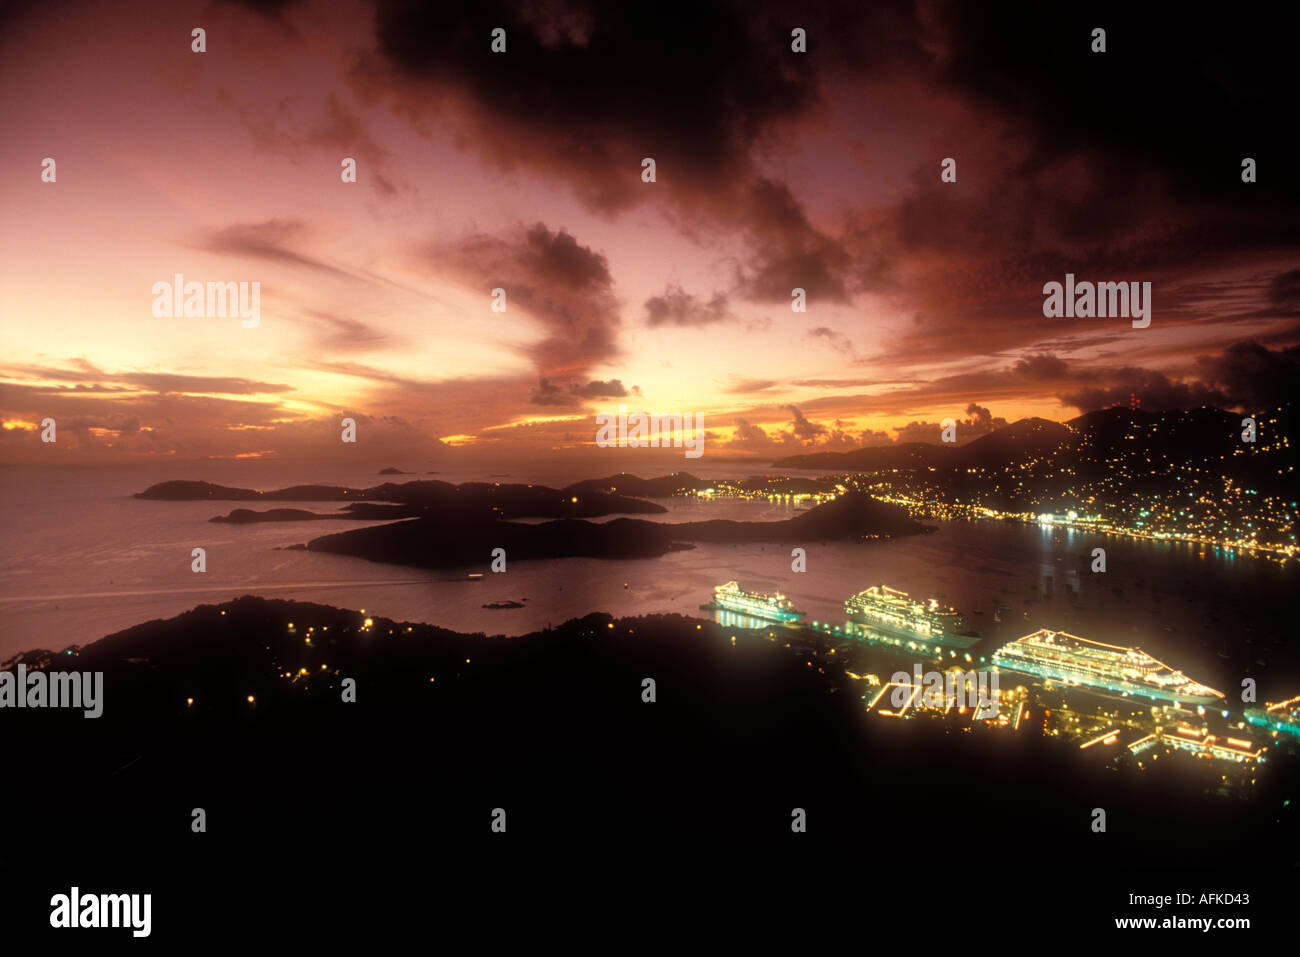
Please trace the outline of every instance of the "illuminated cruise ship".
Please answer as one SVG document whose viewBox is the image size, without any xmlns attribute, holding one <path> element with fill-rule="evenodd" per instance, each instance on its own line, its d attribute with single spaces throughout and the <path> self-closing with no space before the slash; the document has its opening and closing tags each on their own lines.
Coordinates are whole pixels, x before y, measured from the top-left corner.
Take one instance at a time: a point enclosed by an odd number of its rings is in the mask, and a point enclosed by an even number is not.
<svg viewBox="0 0 1300 957">
<path fill-rule="evenodd" d="M 730 611 L 756 618 L 781 622 L 793 622 L 802 619 L 806 613 L 794 609 L 790 600 L 780 593 L 768 594 L 743 591 L 735 580 L 715 588 L 715 602 L 704 607 Z"/>
<path fill-rule="evenodd" d="M 920 600 L 911 598 L 908 594 L 882 585 L 871 587 L 849 598 L 844 605 L 850 619 L 878 630 L 921 641 L 958 647 L 969 647 L 978 641 L 977 637 L 965 634 L 966 624 L 964 617 L 954 609 L 942 605 L 935 599 Z"/>
<path fill-rule="evenodd" d="M 1152 698 L 1199 704 L 1219 703 L 1225 697 L 1223 693 L 1196 682 L 1139 649 L 1106 644 L 1061 632 L 1042 629 L 1001 647 L 992 657 L 993 663 L 1000 667 L 1062 682 L 1114 692 L 1140 695 Z"/>
</svg>

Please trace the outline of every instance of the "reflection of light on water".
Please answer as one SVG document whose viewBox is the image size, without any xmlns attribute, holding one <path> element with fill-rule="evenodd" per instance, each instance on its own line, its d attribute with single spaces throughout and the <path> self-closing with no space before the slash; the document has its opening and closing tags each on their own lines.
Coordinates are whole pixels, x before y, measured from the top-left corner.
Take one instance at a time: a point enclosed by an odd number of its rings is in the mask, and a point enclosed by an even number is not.
<svg viewBox="0 0 1300 957">
<path fill-rule="evenodd" d="M 714 614 L 715 621 L 725 627 L 735 627 L 749 629 L 759 629 L 772 627 L 778 623 L 723 609 L 715 609 Z"/>
</svg>

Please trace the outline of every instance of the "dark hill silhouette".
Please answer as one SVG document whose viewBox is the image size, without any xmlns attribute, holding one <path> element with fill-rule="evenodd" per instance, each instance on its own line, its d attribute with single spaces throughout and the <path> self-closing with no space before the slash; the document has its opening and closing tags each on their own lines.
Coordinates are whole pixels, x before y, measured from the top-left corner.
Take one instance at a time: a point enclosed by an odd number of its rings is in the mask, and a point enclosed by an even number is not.
<svg viewBox="0 0 1300 957">
<path fill-rule="evenodd" d="M 655 498 L 668 497 L 687 492 L 701 490 L 709 487 L 711 483 L 688 473 L 680 472 L 648 479 L 643 479 L 627 473 L 621 473 L 604 478 L 590 479 L 571 484 L 563 489 L 566 494 L 580 495 L 598 491 Z"/>
<path fill-rule="evenodd" d="M 819 452 L 785 457 L 774 462 L 773 467 L 815 469 L 833 471 L 873 471 L 900 468 L 922 468 L 934 465 L 947 465 L 953 457 L 956 449 L 952 446 L 913 442 L 895 445 L 875 446 L 847 452 Z"/>
<path fill-rule="evenodd" d="M 856 683 L 826 651 L 788 649 L 757 634 L 677 615 L 626 619 L 594 614 L 513 639 L 462 634 L 321 605 L 246 597 L 121 631 L 57 660 L 104 673 L 104 716 L 91 722 L 68 710 L 22 709 L 4 714 L 5 732 L 22 745 L 22 785 L 0 788 L 6 859 L 23 863 L 5 905 L 29 923 L 48 920 L 50 894 L 69 888 L 152 890 L 155 938 L 188 941 L 212 919 L 214 899 L 238 908 L 232 936 L 246 937 L 249 927 L 277 928 L 323 902 L 369 915 L 401 901 L 412 926 L 430 930 L 427 861 L 451 876 L 438 901 L 467 883 L 466 901 L 523 872 L 530 896 L 563 878 L 560 909 L 618 877 L 617 897 L 689 885 L 711 903 L 734 887 L 750 901 L 753 874 L 842 873 L 848 839 L 890 878 L 921 886 L 934 875 L 935 855 L 915 853 L 913 836 L 971 833 L 1020 837 L 1025 861 L 1056 869 L 1041 897 L 1075 894 L 1083 906 L 1122 907 L 1130 886 L 1096 897 L 1121 862 L 1237 871 L 1243 846 L 1269 883 L 1293 863 L 1297 839 L 1295 758 L 1278 748 L 1252 801 L 1217 799 L 1215 770 L 1190 758 L 1148 771 L 1105 769 L 1074 745 L 1032 731 L 955 733 L 941 723 L 867 719 Z M 1005 903 L 1006 882 L 967 881 L 957 897 L 963 905 Z M 1089 827 L 1092 807 L 1106 808 L 1108 830 L 1100 836 Z M 191 808 L 206 809 L 208 834 L 191 833 Z M 792 808 L 806 810 L 808 833 L 791 834 Z M 494 807 L 507 812 L 507 834 L 489 830 Z M 1018 900 L 1036 900 L 1033 881 L 1012 888 Z M 343 679 L 355 681 L 356 704 L 341 701 Z M 657 702 L 642 701 L 644 678 L 656 680 Z M 704 874 L 694 874 L 702 850 L 711 855 Z M 335 933 L 335 922 L 320 917 L 317 931 Z M 933 917 L 933 894 L 919 903 Z"/>
<path fill-rule="evenodd" d="M 671 524 L 621 518 L 602 523 L 568 520 L 529 524 L 483 519 L 477 515 L 456 514 L 433 518 L 421 518 L 323 536 L 306 543 L 309 550 L 349 555 L 374 561 L 430 568 L 487 564 L 493 548 L 506 548 L 508 561 L 580 557 L 616 559 L 655 557 L 694 542 L 788 542 L 883 538 L 922 533 L 927 528 L 911 520 L 902 508 L 877 501 L 861 493 L 852 492 L 799 514 L 789 520 L 772 522 L 737 522 L 725 520 Z"/>
<path fill-rule="evenodd" d="M 688 473 L 683 472 L 647 479 L 643 479 L 625 472 L 604 478 L 583 480 L 562 489 L 565 494 L 586 494 L 594 491 L 617 492 L 618 494 L 659 498 L 686 494 L 714 487 L 719 484 L 716 480 L 702 479 Z M 833 490 L 833 483 L 807 477 L 757 476 L 742 480 L 728 480 L 727 484 L 750 491 L 783 494 L 825 492 Z"/>
<path fill-rule="evenodd" d="M 663 506 L 627 496 L 595 490 L 578 494 L 538 485 L 473 482 L 457 485 L 435 480 L 418 480 L 404 483 L 386 483 L 366 489 L 320 485 L 303 485 L 263 492 L 258 490 L 222 486 L 200 481 L 170 481 L 156 484 L 134 496 L 141 499 L 171 501 L 205 500 L 220 501 L 328 501 L 394 503 L 414 507 L 405 514 L 421 514 L 420 509 L 439 514 L 473 514 L 503 518 L 585 518 L 616 514 L 659 514 L 667 511 Z M 285 515 L 282 520 L 294 520 L 300 516 Z M 264 522 L 278 519 L 258 518 Z"/>
<path fill-rule="evenodd" d="M 847 452 L 820 452 L 786 457 L 774 463 L 775 467 L 843 471 L 883 471 L 891 469 L 934 469 L 939 472 L 979 467 L 992 471 L 1004 471 L 1028 464 L 1048 462 L 1063 469 L 1088 474 L 1117 466 L 1124 459 L 1166 463 L 1234 459 L 1233 467 L 1247 467 L 1242 452 L 1264 457 L 1256 462 L 1258 474 L 1264 479 L 1295 464 L 1297 445 L 1280 440 L 1296 433 L 1294 410 L 1290 404 L 1257 414 L 1258 439 L 1253 448 L 1245 449 L 1240 437 L 1242 415 L 1206 406 L 1190 410 L 1155 411 L 1114 408 L 1085 413 L 1062 424 L 1039 418 L 1022 419 L 959 446 L 921 443 L 874 447 Z"/>
<path fill-rule="evenodd" d="M 1075 430 L 1071 426 L 1035 417 L 1021 420 L 977 438 L 964 445 L 956 447 L 950 463 L 957 468 L 970 467 L 998 468 L 1006 463 L 1028 455 L 1051 456 L 1070 448 L 1075 439 Z"/>
<path fill-rule="evenodd" d="M 348 517 L 347 513 L 327 514 L 320 514 L 301 509 L 292 509 L 286 508 L 272 509 L 262 512 L 242 508 L 233 510 L 225 516 L 216 516 L 209 520 L 214 523 L 247 524 L 266 522 L 304 521 L 343 518 Z"/>
</svg>

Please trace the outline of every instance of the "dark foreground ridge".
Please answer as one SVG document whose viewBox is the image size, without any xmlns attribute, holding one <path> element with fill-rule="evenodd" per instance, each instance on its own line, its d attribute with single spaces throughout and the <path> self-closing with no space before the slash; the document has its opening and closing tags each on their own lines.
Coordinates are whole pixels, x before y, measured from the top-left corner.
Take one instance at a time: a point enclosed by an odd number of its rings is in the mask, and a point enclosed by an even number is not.
<svg viewBox="0 0 1300 957">
<path fill-rule="evenodd" d="M 27 663 L 105 673 L 102 718 L 36 709 L 0 714 L 23 785 L 0 788 L 6 865 L 23 861 L 13 900 L 47 914 L 49 896 L 70 886 L 149 889 L 160 935 L 228 914 L 273 927 L 302 907 L 319 916 L 335 902 L 353 916 L 389 912 L 397 899 L 443 909 L 470 897 L 486 910 L 504 881 L 520 880 L 558 906 L 605 892 L 597 875 L 618 875 L 622 893 L 686 893 L 694 900 L 725 901 L 733 882 L 757 874 L 831 878 L 843 866 L 879 868 L 892 880 L 955 875 L 966 896 L 1052 872 L 1054 885 L 1106 877 L 1118 898 L 1129 890 L 1113 881 L 1115 864 L 1213 867 L 1225 879 L 1249 847 L 1252 870 L 1291 864 L 1298 829 L 1279 795 L 1295 792 L 1295 762 L 1274 765 L 1258 802 L 1226 802 L 1184 770 L 1148 771 L 1141 780 L 1086 763 L 1076 748 L 1033 734 L 958 731 L 931 723 L 869 723 L 857 683 L 826 653 L 676 615 L 619 620 L 599 613 L 513 639 L 462 634 L 320 605 L 247 597 L 127 629 L 78 650 L 25 655 Z M 1107 809 L 1109 833 L 1090 832 L 1093 807 Z M 191 811 L 206 810 L 208 833 L 191 832 Z M 808 832 L 791 832 L 792 809 L 806 810 Z M 507 833 L 490 831 L 494 807 L 507 813 Z M 356 680 L 356 703 L 341 700 L 346 678 Z M 641 700 L 646 677 L 656 680 L 656 702 Z M 66 822 L 60 828 L 28 828 L 35 820 Z M 437 880 L 436 903 L 420 891 Z M 707 876 L 688 862 L 712 861 Z"/>
<path fill-rule="evenodd" d="M 621 518 L 601 523 L 571 520 L 526 524 L 462 515 L 422 518 L 322 536 L 307 542 L 308 550 L 348 555 L 373 561 L 429 568 L 485 565 L 494 548 L 505 548 L 509 561 L 581 557 L 623 559 L 656 557 L 698 542 L 729 543 L 805 543 L 838 540 L 884 539 L 926 532 L 928 528 L 910 519 L 902 508 L 877 501 L 861 493 L 851 492 L 785 520 L 770 522 L 740 522 L 725 520 L 671 524 Z"/>
</svg>

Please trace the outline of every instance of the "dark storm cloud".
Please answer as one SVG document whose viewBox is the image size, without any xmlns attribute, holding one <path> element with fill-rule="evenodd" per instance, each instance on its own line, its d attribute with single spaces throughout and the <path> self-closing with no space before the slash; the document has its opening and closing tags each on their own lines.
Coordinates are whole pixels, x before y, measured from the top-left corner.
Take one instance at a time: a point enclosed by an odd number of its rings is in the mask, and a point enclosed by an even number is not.
<svg viewBox="0 0 1300 957">
<path fill-rule="evenodd" d="M 1234 344 L 1220 356 L 1200 359 L 1198 365 L 1204 380 L 1222 389 L 1236 406 L 1246 408 L 1263 408 L 1277 405 L 1294 399 L 1300 379 L 1300 346 L 1273 351 L 1256 342 L 1246 341 Z"/>
<path fill-rule="evenodd" d="M 1292 317 L 1300 317 L 1300 269 L 1293 269 L 1275 276 L 1269 287 L 1269 305 L 1281 315 Z"/>
<path fill-rule="evenodd" d="M 583 404 L 581 400 L 590 399 L 622 398 L 640 394 L 639 388 L 634 386 L 630 391 L 619 379 L 603 380 L 591 380 L 585 384 L 565 386 L 542 376 L 536 386 L 531 389 L 528 401 L 532 404 L 546 406 L 575 407 Z"/>
<path fill-rule="evenodd" d="M 954 419 L 957 426 L 956 435 L 958 444 L 963 444 L 971 439 L 1006 426 L 1008 422 L 1005 418 L 994 416 L 988 408 L 972 403 L 965 408 L 967 419 Z M 941 438 L 942 422 L 913 421 L 895 431 L 897 443 L 912 442 L 936 443 Z"/>
<path fill-rule="evenodd" d="M 1077 362 L 1049 353 L 1024 356 L 1012 362 L 922 381 L 870 395 L 828 396 L 802 403 L 803 409 L 821 415 L 906 414 L 909 409 L 966 405 L 965 439 L 989 430 L 992 417 L 984 403 L 1002 403 L 1025 399 L 1054 400 L 1084 412 L 1119 404 L 1127 405 L 1133 395 L 1148 409 L 1186 409 L 1206 405 L 1236 409 L 1264 409 L 1294 400 L 1295 382 L 1300 381 L 1300 345 L 1271 350 L 1259 342 L 1248 340 L 1231 344 L 1219 355 L 1198 357 L 1181 369 L 1168 371 L 1132 365 L 1109 365 L 1099 361 Z M 922 436 L 938 424 L 922 420 L 905 427 L 907 435 Z"/>
<path fill-rule="evenodd" d="M 1196 359 L 1196 374 L 1185 379 L 1175 379 L 1160 371 L 1131 367 L 1091 370 L 1086 377 L 1090 386 L 1059 396 L 1063 402 L 1085 411 L 1128 402 L 1134 395 L 1145 409 L 1185 409 L 1205 405 L 1244 410 L 1260 410 L 1293 401 L 1300 375 L 1300 345 L 1273 351 L 1256 341 L 1242 341 L 1232 345 L 1217 356 Z"/>
<path fill-rule="evenodd" d="M 894 444 L 894 439 L 886 432 L 882 430 L 865 430 L 857 435 L 857 443 L 859 447 L 876 447 Z"/>
<path fill-rule="evenodd" d="M 546 406 L 573 407 L 581 404 L 576 397 L 547 378 L 543 377 L 531 391 L 528 400 L 532 404 Z"/>
<path fill-rule="evenodd" d="M 292 8 L 302 6 L 304 0 L 218 0 L 219 3 L 230 6 L 240 7 L 259 14 L 271 20 L 283 20 L 287 12 Z"/>
<path fill-rule="evenodd" d="M 797 406 L 787 405 L 780 408 L 794 417 L 789 428 L 769 431 L 754 423 L 745 415 L 734 419 L 734 434 L 730 439 L 722 443 L 723 447 L 736 450 L 757 451 L 781 449 L 792 451 L 815 449 L 826 451 L 848 450 L 862 445 L 888 442 L 888 437 L 881 433 L 866 431 L 853 435 L 843 430 L 843 421 L 837 420 L 830 426 L 809 420 Z"/>
<path fill-rule="evenodd" d="M 607 381 L 593 380 L 585 385 L 576 387 L 571 390 L 574 395 L 586 398 L 626 397 L 631 394 L 639 394 L 639 390 L 636 386 L 631 390 L 626 389 L 620 379 L 612 379 Z"/>
<path fill-rule="evenodd" d="M 828 397 L 804 403 L 804 408 L 816 409 L 820 413 L 854 415 L 866 413 L 899 415 L 908 414 L 917 408 L 954 407 L 974 407 L 977 403 L 1014 401 L 1020 399 L 1054 397 L 1067 383 L 1089 381 L 1096 373 L 1088 369 L 1075 370 L 1064 358 L 1050 354 L 1036 354 L 1000 364 L 928 379 L 893 384 L 897 387 L 869 395 Z M 827 382 L 826 386 L 853 387 L 888 384 L 880 381 L 862 380 L 847 380 L 842 382 Z"/>
<path fill-rule="evenodd" d="M 397 193 L 391 170 L 394 154 L 379 144 L 353 108 L 336 93 L 332 92 L 325 97 L 323 110 L 313 111 L 309 105 L 300 106 L 288 98 L 278 99 L 272 107 L 250 102 L 238 105 L 239 120 L 259 150 L 285 155 L 300 163 L 310 151 L 324 151 L 333 157 L 350 157 L 356 160 L 365 180 L 388 198 Z"/>
<path fill-rule="evenodd" d="M 19 35 L 18 29 L 28 19 L 31 14 L 44 9 L 45 5 L 39 0 L 0 0 L 0 47 Z"/>
<path fill-rule="evenodd" d="M 486 3 L 468 7 L 397 0 L 377 4 L 376 26 L 381 62 L 395 78 L 460 93 L 492 119 L 528 131 L 544 155 L 529 161 L 562 161 L 611 207 L 630 205 L 643 186 L 610 161 L 619 145 L 637 145 L 628 156 L 652 155 L 705 189 L 729 192 L 738 175 L 762 207 L 762 178 L 753 176 L 752 149 L 775 123 L 804 115 L 823 102 L 826 88 L 842 80 L 916 79 L 938 93 L 966 98 L 971 109 L 1003 115 L 1031 138 L 1033 152 L 1014 168 L 1017 177 L 1082 156 L 1095 182 L 1089 192 L 1141 196 L 1143 172 L 1155 170 L 1190 196 L 1270 209 L 1264 188 L 1243 194 L 1238 175 L 1241 157 L 1285 142 L 1293 13 L 1262 11 L 1209 24 L 1197 18 L 1170 18 L 1159 8 L 1074 9 L 1042 4 L 883 3 L 862 11 L 841 3 L 802 3 L 796 16 L 779 3 L 676 3 L 598 8 L 585 3 Z M 1093 203 L 1080 194 L 1070 215 L 1059 222 L 1064 235 L 1100 240 L 1127 215 L 1118 203 Z M 791 55 L 788 30 L 796 21 L 809 31 L 810 53 Z M 1090 53 L 1090 30 L 1107 22 L 1109 52 Z M 487 39 L 494 25 L 507 29 L 508 54 L 492 54 Z M 1279 174 L 1271 180 L 1291 192 L 1296 187 Z M 588 140 L 579 152 L 571 149 L 575 136 Z"/>
<path fill-rule="evenodd" d="M 1041 284 L 1065 273 L 1152 280 L 1161 294 L 1159 322 L 1264 316 L 1275 307 L 1261 290 L 1240 290 L 1232 302 L 1215 302 L 1233 290 L 1214 289 L 1201 299 L 1192 281 L 1199 272 L 1291 254 L 1300 248 L 1300 222 L 1294 214 L 1300 192 L 1296 177 L 1275 174 L 1248 185 L 1241 181 L 1241 159 L 1253 156 L 1263 168 L 1289 161 L 1285 116 L 1293 111 L 1290 49 L 1297 19 L 1295 7 L 1214 19 L 1172 17 L 1159 6 L 1075 7 L 1027 2 L 1007 4 L 942 4 L 933 19 L 935 60 L 927 72 L 935 87 L 960 97 L 970 115 L 986 117 L 988 134 L 951 144 L 959 165 L 958 184 L 942 184 L 930 164 L 922 164 L 903 201 L 850 238 L 863 272 L 876 260 L 912 262 L 923 280 L 910 288 L 920 334 L 892 354 L 903 362 L 924 354 L 977 354 L 982 336 L 997 350 L 1035 342 Z M 1107 29 L 1108 52 L 1092 54 L 1089 35 L 1096 25 Z M 987 162 L 1001 136 L 1007 146 L 998 162 Z"/>
<path fill-rule="evenodd" d="M 1096 168 L 1104 184 L 1136 186 L 1145 171 L 1156 170 L 1177 195 L 1198 203 L 1207 200 L 1262 213 L 1282 195 L 1297 197 L 1296 179 L 1278 175 L 1260 176 L 1259 189 L 1244 189 L 1239 177 L 1242 157 L 1257 157 L 1264 169 L 1283 159 L 1289 136 L 1284 118 L 1294 111 L 1294 39 L 1299 18 L 1294 4 L 1254 8 L 1248 13 L 1205 18 L 1172 16 L 1170 8 L 1157 4 L 1105 3 L 1076 6 L 1020 0 L 997 4 L 944 3 L 936 19 L 944 36 L 939 74 L 946 86 L 1014 118 L 1034 134 L 1040 163 L 1080 155 L 1109 158 Z M 1102 206 L 1081 214 L 1066 227 L 1084 237 L 1114 212 Z M 1107 52 L 1095 55 L 1090 49 L 1092 28 L 1107 29 Z"/>
<path fill-rule="evenodd" d="M 747 298 L 755 300 L 789 301 L 795 288 L 803 288 L 810 298 L 831 302 L 847 302 L 844 274 L 853 258 L 840 242 L 827 236 L 812 225 L 802 207 L 786 185 L 760 176 L 754 184 L 743 206 L 752 259 L 750 265 L 737 268 L 737 285 Z"/>
<path fill-rule="evenodd" d="M 817 58 L 790 52 L 790 11 L 776 5 L 729 3 L 619 4 L 598 8 L 580 3 L 489 2 L 471 7 L 401 1 L 377 4 L 378 56 L 362 58 L 352 78 L 365 98 L 388 100 L 396 111 L 421 126 L 435 116 L 456 126 L 460 138 L 503 167 L 524 163 L 568 183 L 585 204 L 613 213 L 649 199 L 673 203 L 688 230 L 710 223 L 739 229 L 752 257 L 736 274 L 736 294 L 752 300 L 789 300 L 791 288 L 802 287 L 825 301 L 844 301 L 849 257 L 836 240 L 814 227 L 787 186 L 764 175 L 755 160 L 755 148 L 776 124 L 799 118 L 822 101 L 822 81 L 817 68 L 882 70 L 919 49 L 909 6 L 895 2 L 863 11 L 827 3 L 804 4 L 797 20 L 819 43 Z M 640 181 L 641 160 L 648 155 L 657 161 L 657 181 L 652 187 Z M 492 54 L 489 39 L 492 28 L 506 29 L 507 53 Z"/>
<path fill-rule="evenodd" d="M 888 291 L 917 318 L 917 335 L 897 342 L 886 358 L 899 362 L 1016 349 L 1041 338 L 1041 284 L 1068 271 L 1138 271 L 1140 279 L 1186 281 L 1188 271 L 1300 247 L 1296 179 L 1285 174 L 1294 11 L 1269 10 L 1208 21 L 1151 8 L 937 2 L 858 5 L 750 3 L 626 4 L 491 2 L 471 8 L 394 0 L 377 4 L 378 55 L 363 59 L 353 75 L 358 88 L 420 124 L 434 116 L 454 123 L 462 140 L 504 166 L 524 163 L 567 183 L 592 208 L 613 212 L 651 198 L 667 198 L 688 234 L 707 235 L 709 222 L 740 235 L 749 255 L 734 269 L 735 297 L 787 302 L 794 287 L 805 288 L 812 302 L 843 302 L 854 293 Z M 758 158 L 773 137 L 809 119 L 843 90 L 857 97 L 909 97 L 918 112 L 955 100 L 966 125 L 932 132 L 959 161 L 959 183 L 939 183 L 936 154 L 892 159 L 916 167 L 910 187 L 878 208 L 861 208 L 849 183 L 838 235 L 809 220 L 802 198 L 760 166 Z M 1248 154 L 1261 162 L 1259 183 L 1240 183 L 1240 162 Z M 795 23 L 808 31 L 809 53 L 791 54 L 788 34 Z M 495 25 L 507 29 L 508 53 L 492 54 L 487 37 Z M 638 179 L 643 155 L 658 162 L 658 182 L 651 188 Z M 1091 29 L 1108 29 L 1108 52 L 1091 53 Z"/>
<path fill-rule="evenodd" d="M 792 430 L 796 437 L 806 441 L 828 432 L 826 426 L 812 422 L 806 418 L 803 412 L 796 406 L 792 404 L 785 407 L 793 416 Z"/>
<path fill-rule="evenodd" d="M 1142 408 L 1154 410 L 1187 409 L 1205 405 L 1223 406 L 1232 404 L 1230 398 L 1222 392 L 1197 381 L 1186 383 L 1172 379 L 1163 372 L 1133 367 L 1124 367 L 1109 371 L 1097 377 L 1108 384 L 1088 387 L 1060 396 L 1062 402 L 1086 412 L 1115 405 L 1127 405 L 1135 397 Z"/>
<path fill-rule="evenodd" d="M 536 158 L 565 167 L 589 201 L 600 208 L 623 208 L 635 201 L 642 156 L 655 156 L 668 179 L 698 180 L 705 189 L 727 185 L 727 177 L 749 166 L 749 150 L 770 120 L 797 115 L 819 97 L 810 59 L 787 56 L 789 28 L 778 29 L 765 9 L 728 4 L 674 3 L 591 6 L 583 3 L 486 2 L 472 5 L 398 1 L 377 3 L 376 30 L 382 63 L 395 77 L 465 97 L 505 134 L 522 132 L 548 155 Z M 489 47 L 491 29 L 505 28 L 509 52 L 495 55 Z"/>
<path fill-rule="evenodd" d="M 646 324 L 651 327 L 664 325 L 687 326 L 700 326 L 734 318 L 729 309 L 726 294 L 717 293 L 708 301 L 686 292 L 677 284 L 669 284 L 662 295 L 650 297 L 644 304 L 646 312 Z"/>
<path fill-rule="evenodd" d="M 424 263 L 467 286 L 481 288 L 485 297 L 492 288 L 505 289 L 507 310 L 520 307 L 541 322 L 547 333 L 541 341 L 521 347 L 544 377 L 559 381 L 583 379 L 589 367 L 618 355 L 619 304 L 613 293 L 613 281 L 605 256 L 580 243 L 563 229 L 553 232 L 541 222 L 504 237 L 477 234 L 452 242 L 439 241 L 425 250 Z M 547 389 L 534 390 L 533 403 L 553 404 Z"/>
<path fill-rule="evenodd" d="M 1029 357 L 1018 360 L 1013 369 L 1015 375 L 1034 381 L 1058 381 L 1068 376 L 1070 372 L 1068 362 L 1054 355 L 1043 354 Z"/>
<path fill-rule="evenodd" d="M 563 229 L 553 233 L 540 222 L 527 230 L 524 243 L 519 252 L 520 262 L 540 274 L 546 274 L 559 283 L 578 291 L 607 288 L 612 281 L 605 257 L 580 244 Z"/>
<path fill-rule="evenodd" d="M 752 423 L 744 417 L 738 417 L 734 423 L 735 430 L 733 439 L 728 445 L 747 448 L 762 448 L 771 447 L 777 443 L 759 426 Z"/>
</svg>

